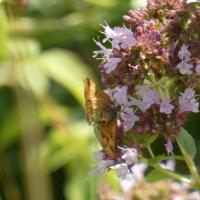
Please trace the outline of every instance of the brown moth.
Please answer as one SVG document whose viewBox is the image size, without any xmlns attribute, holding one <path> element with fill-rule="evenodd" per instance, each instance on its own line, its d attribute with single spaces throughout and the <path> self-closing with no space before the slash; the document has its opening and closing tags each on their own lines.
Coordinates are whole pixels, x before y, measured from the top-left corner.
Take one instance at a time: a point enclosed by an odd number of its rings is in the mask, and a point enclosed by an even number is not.
<svg viewBox="0 0 200 200">
<path fill-rule="evenodd" d="M 108 95 L 99 88 L 98 88 L 94 82 L 87 78 L 84 82 L 84 90 L 86 105 L 86 110 L 87 120 L 90 125 L 93 125 L 95 134 L 108 157 L 112 159 L 115 157 L 116 148 L 116 144 L 115 139 L 116 141 L 117 121 L 117 114 L 116 107 Z"/>
</svg>

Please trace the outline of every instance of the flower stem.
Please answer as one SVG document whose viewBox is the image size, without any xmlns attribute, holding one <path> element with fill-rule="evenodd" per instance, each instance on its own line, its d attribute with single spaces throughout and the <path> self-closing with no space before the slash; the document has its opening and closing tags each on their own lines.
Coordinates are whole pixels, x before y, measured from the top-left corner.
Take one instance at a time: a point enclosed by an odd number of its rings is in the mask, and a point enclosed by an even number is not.
<svg viewBox="0 0 200 200">
<path fill-rule="evenodd" d="M 191 184 L 191 180 L 182 176 L 182 175 L 175 173 L 172 171 L 164 169 L 160 167 L 156 166 L 157 170 L 158 170 L 167 175 L 170 176 L 170 177 L 182 182 L 184 182 L 188 184 Z"/>
<path fill-rule="evenodd" d="M 151 157 L 154 158 L 155 158 L 155 155 L 150 145 L 150 143 L 147 147 L 148 150 Z"/>
<path fill-rule="evenodd" d="M 184 160 L 194 180 L 193 181 L 192 186 L 198 188 L 200 191 L 200 178 L 196 167 L 193 161 L 189 155 L 188 155 L 179 142 L 178 141 L 178 145 L 181 151 L 184 158 Z"/>
</svg>

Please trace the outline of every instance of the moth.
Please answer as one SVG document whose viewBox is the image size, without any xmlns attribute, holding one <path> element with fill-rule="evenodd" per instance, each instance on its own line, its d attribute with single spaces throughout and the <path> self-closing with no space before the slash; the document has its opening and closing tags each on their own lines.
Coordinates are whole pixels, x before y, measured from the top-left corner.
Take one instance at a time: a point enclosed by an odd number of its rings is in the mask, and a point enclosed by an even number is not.
<svg viewBox="0 0 200 200">
<path fill-rule="evenodd" d="M 115 157 L 116 149 L 116 143 L 117 121 L 117 110 L 115 105 L 112 101 L 108 94 L 107 94 L 99 88 L 98 88 L 94 82 L 87 78 L 86 78 L 84 82 L 84 91 L 86 106 L 85 104 L 86 108 L 87 122 L 88 120 L 89 125 L 93 125 L 94 131 L 94 132 L 107 156 L 112 159 Z"/>
</svg>

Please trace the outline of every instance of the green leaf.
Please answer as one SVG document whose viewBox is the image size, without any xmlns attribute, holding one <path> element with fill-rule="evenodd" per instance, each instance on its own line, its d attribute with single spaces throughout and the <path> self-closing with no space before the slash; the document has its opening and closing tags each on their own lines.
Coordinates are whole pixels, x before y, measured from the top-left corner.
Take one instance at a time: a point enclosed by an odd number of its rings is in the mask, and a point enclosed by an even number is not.
<svg viewBox="0 0 200 200">
<path fill-rule="evenodd" d="M 193 138 L 184 128 L 181 128 L 181 129 L 180 133 L 176 139 L 179 145 L 183 146 L 182 147 L 186 152 L 192 159 L 195 157 L 197 151 L 194 139 Z"/>
<path fill-rule="evenodd" d="M 170 178 L 172 177 L 163 172 L 159 170 L 154 170 L 152 171 L 148 174 L 146 178 L 148 180 L 146 181 L 153 182 L 169 178 Z"/>
<path fill-rule="evenodd" d="M 148 164 L 150 165 L 154 165 L 160 163 L 162 161 L 167 159 L 168 158 L 164 155 L 159 155 L 159 156 L 152 158 L 148 159 Z"/>
<path fill-rule="evenodd" d="M 49 50 L 42 54 L 38 60 L 37 64 L 44 73 L 51 78 L 57 82 L 65 87 L 81 104 L 82 105 L 84 105 L 83 88 L 83 82 L 86 77 L 91 77 L 91 74 L 88 68 L 76 54 L 69 51 L 65 51 L 60 49 L 56 49 L 52 50 Z"/>
</svg>

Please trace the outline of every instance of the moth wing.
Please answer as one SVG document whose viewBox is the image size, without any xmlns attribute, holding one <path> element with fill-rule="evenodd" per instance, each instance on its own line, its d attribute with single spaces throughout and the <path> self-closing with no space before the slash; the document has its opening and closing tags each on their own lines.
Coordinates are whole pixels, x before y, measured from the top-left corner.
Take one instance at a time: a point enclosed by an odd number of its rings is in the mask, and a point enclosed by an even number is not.
<svg viewBox="0 0 200 200">
<path fill-rule="evenodd" d="M 106 153 L 109 158 L 113 159 L 115 157 L 116 147 L 116 140 L 117 124 L 117 120 L 115 117 L 114 119 L 109 121 L 110 122 L 103 123 L 101 122 L 94 124 L 94 132 L 103 148 L 104 152 Z"/>
<path fill-rule="evenodd" d="M 95 83 L 89 79 L 87 78 L 84 82 L 84 92 L 86 103 L 86 110 L 87 120 L 89 124 L 92 124 L 97 118 L 101 116 L 102 112 L 104 112 L 107 106 L 111 103 L 111 99 L 110 98 L 107 94 L 97 87 Z"/>
</svg>

